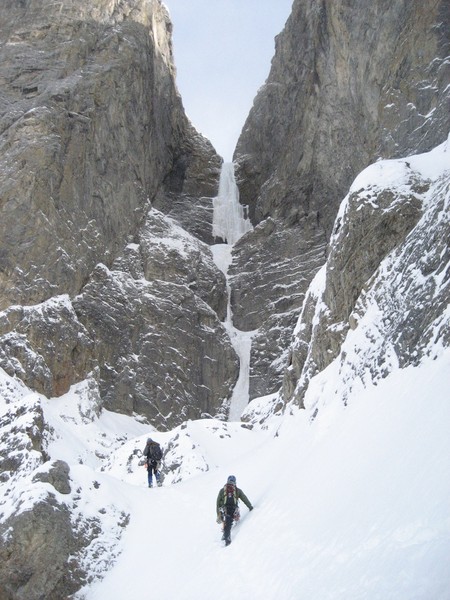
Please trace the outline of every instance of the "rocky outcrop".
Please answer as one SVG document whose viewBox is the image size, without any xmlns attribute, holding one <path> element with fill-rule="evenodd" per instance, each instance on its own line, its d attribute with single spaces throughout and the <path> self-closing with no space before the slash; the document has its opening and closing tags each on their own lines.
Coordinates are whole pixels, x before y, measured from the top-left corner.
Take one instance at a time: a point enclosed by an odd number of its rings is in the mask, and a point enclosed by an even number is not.
<svg viewBox="0 0 450 600">
<path fill-rule="evenodd" d="M 360 381 L 376 381 L 385 376 L 394 368 L 418 364 L 423 357 L 450 343 L 447 309 L 450 296 L 448 273 L 450 257 L 446 241 L 450 234 L 450 222 L 448 214 L 450 174 L 448 149 L 440 155 L 436 150 L 426 159 L 442 166 L 441 172 L 435 179 L 420 171 L 421 157 L 412 157 L 407 160 L 376 163 L 357 178 L 341 207 L 330 244 L 328 261 L 309 291 L 298 323 L 283 387 L 284 398 L 303 405 L 306 390 L 313 376 L 327 368 L 333 361 L 338 372 L 335 381 L 345 381 L 349 390 Z"/>
<path fill-rule="evenodd" d="M 58 396 L 67 391 L 74 382 L 82 379 L 95 367 L 92 337 L 78 319 L 74 311 L 69 297 L 65 295 L 50 299 L 38 305 L 26 307 L 16 305 L 0 313 L 0 365 L 9 375 L 19 377 L 27 386 L 49 397 Z"/>
<path fill-rule="evenodd" d="M 144 415 L 161 429 L 173 427 L 185 419 L 220 413 L 224 401 L 230 394 L 237 377 L 239 366 L 237 358 L 226 333 L 215 312 L 186 286 L 158 280 L 149 282 L 144 279 L 135 279 L 122 271 L 110 271 L 104 266 L 99 265 L 83 291 L 74 301 L 74 308 L 80 320 L 91 333 L 95 342 L 95 356 L 99 365 L 100 389 L 102 399 L 108 409 L 129 414 L 137 413 Z"/>
<path fill-rule="evenodd" d="M 73 579 L 72 574 L 68 567 L 68 558 L 75 545 L 70 519 L 70 511 L 63 505 L 57 502 L 53 496 L 35 505 L 32 510 L 23 512 L 0 525 L 0 533 L 5 541 L 0 550 L 2 585 L 1 600 L 38 600 L 43 597 L 53 600 L 70 597 L 79 587 Z"/>
<path fill-rule="evenodd" d="M 210 244 L 214 243 L 212 232 L 213 208 L 212 200 L 218 193 L 218 178 L 222 160 L 215 153 L 207 152 L 208 148 L 206 141 L 192 127 L 190 139 L 184 147 L 180 146 L 176 152 L 172 168 L 163 185 L 158 191 L 152 205 L 174 219 L 187 231 L 204 242 Z"/>
<path fill-rule="evenodd" d="M 233 261 L 229 270 L 231 291 L 231 301 L 234 325 L 239 329 L 248 331 L 259 329 L 252 341 L 249 391 L 250 399 L 265 395 L 277 390 L 286 364 L 286 352 L 292 337 L 292 333 L 311 277 L 323 262 L 326 246 L 325 241 L 316 227 L 315 219 L 311 218 L 304 226 L 315 240 L 314 246 L 299 235 L 292 235 L 292 230 L 286 230 L 279 221 L 268 218 L 238 241 L 233 250 Z"/>
<path fill-rule="evenodd" d="M 19 377 L 32 388 L 50 397 L 65 393 L 74 382 L 82 380 L 92 373 L 99 383 L 102 401 L 108 409 L 129 414 L 140 413 L 162 428 L 173 427 L 188 418 L 198 418 L 203 414 L 226 415 L 224 400 L 228 398 L 238 375 L 238 359 L 221 322 L 225 318 L 226 306 L 225 278 L 213 262 L 209 248 L 161 213 L 152 208 L 139 232 L 136 243 L 129 243 L 114 262 L 110 270 L 104 265 L 98 265 L 80 294 L 73 299 L 66 295 L 51 299 L 33 307 L 12 307 L 0 314 L 0 363 L 9 375 Z"/>
<path fill-rule="evenodd" d="M 258 94 L 238 142 L 235 154 L 241 203 L 249 206 L 252 223 L 257 224 L 269 218 L 276 222 L 271 235 L 247 237 L 249 248 L 235 253 L 233 298 L 240 299 L 246 293 L 246 303 L 258 308 L 262 318 L 257 319 L 254 309 L 240 326 L 246 329 L 263 328 L 254 341 L 251 367 L 255 395 L 274 391 L 280 382 L 280 369 L 270 351 L 263 350 L 267 336 L 267 317 L 270 312 L 272 339 L 278 339 L 281 350 L 289 336 L 289 323 L 296 319 L 303 295 L 320 265 L 326 261 L 325 246 L 330 237 L 339 205 L 354 177 L 366 166 L 379 158 L 401 157 L 429 150 L 445 139 L 450 125 L 448 108 L 449 96 L 450 13 L 447 2 L 440 0 L 431 6 L 406 0 L 359 0 L 352 2 L 341 0 L 296 0 L 284 31 L 276 38 L 276 50 L 269 78 Z M 284 272 L 290 283 L 293 299 L 285 298 L 285 287 L 277 285 Z M 268 269 L 264 256 L 284 257 L 275 270 Z M 265 311 L 259 299 L 269 297 Z M 240 311 L 239 302 L 233 304 L 234 314 Z M 279 254 L 280 238 L 285 249 Z"/>
<path fill-rule="evenodd" d="M 447 3 L 443 0 L 426 7 L 423 3 L 398 0 L 393 2 L 360 0 L 350 3 L 343 0 L 296 0 L 284 31 L 276 38 L 276 51 L 268 80 L 257 96 L 236 148 L 242 204 L 248 204 L 254 223 L 269 216 L 290 219 L 293 213 L 319 211 L 318 217 L 329 238 L 338 206 L 354 177 L 365 167 L 379 157 L 400 157 L 429 150 L 445 139 L 448 128 L 449 31 L 450 15 Z"/>
<path fill-rule="evenodd" d="M 65 461 L 57 460 L 48 466 L 48 469 L 44 471 L 38 471 L 34 476 L 32 480 L 34 482 L 40 482 L 49 483 L 55 490 L 61 494 L 70 494 L 71 490 L 70 479 L 69 477 L 70 469 L 69 465 Z"/>
<path fill-rule="evenodd" d="M 1 600 L 36 599 L 46 597 L 55 599 L 65 597 L 76 589 L 70 582 L 71 576 L 67 568 L 68 557 L 75 547 L 75 538 L 71 525 L 70 510 L 56 498 L 56 489 L 52 487 L 41 494 L 41 500 L 36 503 L 26 501 L 27 492 L 22 483 L 38 468 L 42 474 L 34 481 L 48 481 L 51 485 L 56 483 L 62 493 L 69 493 L 68 480 L 68 465 L 64 476 L 57 464 L 47 471 L 43 466 L 47 458 L 44 439 L 46 427 L 42 410 L 38 401 L 29 398 L 13 405 L 0 419 L 0 442 L 3 458 L 0 462 L 0 484 L 2 488 L 2 500 L 0 504 L 0 533 L 2 540 L 0 547 L 0 575 L 2 583 L 0 594 Z M 28 495 L 31 484 L 28 480 Z"/>
<path fill-rule="evenodd" d="M 43 502 L 35 506 L 33 510 L 24 512 L 1 525 L 0 531 L 6 538 L 6 542 L 0 550 L 2 583 L 1 600 L 38 600 L 43 597 L 55 600 L 68 597 L 79 587 L 71 581 L 71 573 L 67 566 L 67 559 L 74 546 L 74 542 L 70 522 L 70 511 L 53 499 L 51 501 Z"/>
<path fill-rule="evenodd" d="M 43 433 L 45 428 L 43 412 L 39 404 L 33 400 L 27 401 L 22 399 L 20 405 L 14 405 L 2 414 L 1 421 L 0 443 L 2 448 L 2 456 L 0 462 L 0 478 L 1 482 L 13 481 L 18 474 L 30 473 L 44 462 L 46 457 L 43 439 Z"/>
<path fill-rule="evenodd" d="M 220 326 L 226 311 L 225 279 L 213 262 L 209 248 L 199 240 L 211 241 L 212 197 L 216 195 L 221 161 L 208 141 L 196 132 L 186 117 L 175 85 L 171 41 L 171 24 L 161 0 L 105 0 L 51 3 L 48 7 L 34 0 L 6 2 L 0 8 L 0 303 L 0 366 L 46 397 L 59 396 L 92 373 L 97 378 L 107 406 L 123 412 L 138 411 L 164 427 L 207 413 L 218 414 L 237 376 L 237 359 Z M 168 378 L 165 360 L 170 360 L 172 373 Z M 130 296 L 123 295 L 122 282 Z"/>
<path fill-rule="evenodd" d="M 148 281 L 161 280 L 176 284 L 184 284 L 214 310 L 221 321 L 225 319 L 227 307 L 226 282 L 223 273 L 216 267 L 209 247 L 191 235 L 171 219 L 154 209 L 148 213 L 145 223 L 138 233 L 138 246 L 140 258 L 131 260 L 132 269 L 142 264 L 142 274 Z M 120 263 L 120 259 L 113 266 Z"/>
<path fill-rule="evenodd" d="M 98 517 L 106 512 L 103 494 L 91 494 L 100 488 L 100 482 L 86 479 L 86 469 L 79 478 L 72 472 L 78 468 L 62 460 L 49 460 L 49 447 L 53 441 L 57 442 L 63 434 L 49 425 L 41 399 L 22 384 L 3 375 L 0 388 L 1 396 L 9 405 L 0 405 L 0 534 L 2 541 L 0 545 L 0 600 L 39 600 L 43 598 L 58 600 L 69 598 L 87 582 L 87 571 L 99 571 L 117 557 L 118 550 L 113 543 L 119 541 L 129 517 L 117 508 L 108 505 L 109 520 L 107 525 Z M 93 424 L 98 418 L 92 396 L 95 390 L 93 384 L 79 390 L 78 415 L 73 411 L 70 419 L 82 424 Z M 87 494 L 92 510 L 85 515 L 80 507 L 85 507 Z M 103 450 L 111 452 L 112 441 L 108 439 Z"/>
</svg>

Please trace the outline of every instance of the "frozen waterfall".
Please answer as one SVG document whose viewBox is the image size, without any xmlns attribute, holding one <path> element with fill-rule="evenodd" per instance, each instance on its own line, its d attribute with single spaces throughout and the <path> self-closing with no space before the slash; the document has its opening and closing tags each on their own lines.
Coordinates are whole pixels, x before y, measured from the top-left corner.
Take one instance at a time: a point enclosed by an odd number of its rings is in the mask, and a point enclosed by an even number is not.
<svg viewBox="0 0 450 600">
<path fill-rule="evenodd" d="M 236 184 L 233 163 L 223 163 L 220 177 L 219 190 L 218 195 L 213 201 L 213 236 L 222 240 L 229 244 L 234 244 L 243 234 L 252 229 L 251 221 L 245 215 L 246 211 L 244 207 L 239 201 L 239 192 Z"/>
<path fill-rule="evenodd" d="M 221 172 L 218 196 L 213 201 L 213 236 L 226 242 L 211 246 L 215 262 L 219 268 L 225 275 L 227 279 L 228 304 L 227 315 L 224 325 L 228 332 L 234 348 L 239 357 L 240 363 L 239 377 L 232 394 L 229 411 L 229 421 L 238 421 L 249 400 L 249 379 L 251 344 L 255 331 L 244 332 L 236 329 L 233 324 L 230 300 L 230 288 L 228 278 L 228 270 L 232 260 L 232 246 L 248 231 L 252 229 L 251 221 L 245 216 L 246 210 L 239 202 L 239 193 L 235 179 L 233 163 L 223 163 Z"/>
</svg>

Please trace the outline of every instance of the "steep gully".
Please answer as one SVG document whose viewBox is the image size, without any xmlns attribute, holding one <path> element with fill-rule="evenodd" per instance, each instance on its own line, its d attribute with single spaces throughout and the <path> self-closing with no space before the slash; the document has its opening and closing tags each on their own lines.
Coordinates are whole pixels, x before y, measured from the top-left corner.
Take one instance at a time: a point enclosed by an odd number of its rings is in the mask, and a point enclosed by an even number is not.
<svg viewBox="0 0 450 600">
<path fill-rule="evenodd" d="M 252 339 L 257 331 L 242 331 L 235 328 L 233 324 L 233 317 L 231 307 L 231 289 L 228 277 L 228 272 L 232 259 L 232 253 L 233 245 L 248 231 L 252 229 L 251 223 L 246 214 L 246 209 L 239 201 L 239 192 L 236 184 L 233 163 L 223 163 L 220 178 L 218 195 L 213 201 L 213 236 L 215 240 L 223 240 L 224 243 L 218 243 L 211 246 L 215 263 L 224 274 L 227 279 L 227 292 L 228 296 L 227 309 L 227 314 L 224 324 L 240 362 L 239 377 L 234 388 L 230 402 L 229 421 L 235 421 L 239 419 L 249 400 L 249 380 L 250 358 Z"/>
</svg>

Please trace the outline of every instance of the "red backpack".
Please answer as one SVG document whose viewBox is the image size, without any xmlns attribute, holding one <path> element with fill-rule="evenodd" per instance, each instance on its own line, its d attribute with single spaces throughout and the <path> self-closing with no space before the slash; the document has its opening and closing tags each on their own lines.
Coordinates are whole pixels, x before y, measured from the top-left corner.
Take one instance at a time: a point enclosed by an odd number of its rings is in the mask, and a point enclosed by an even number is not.
<svg viewBox="0 0 450 600">
<path fill-rule="evenodd" d="M 224 487 L 224 505 L 228 507 L 236 507 L 238 503 L 238 499 L 236 487 L 233 483 L 227 483 Z"/>
</svg>

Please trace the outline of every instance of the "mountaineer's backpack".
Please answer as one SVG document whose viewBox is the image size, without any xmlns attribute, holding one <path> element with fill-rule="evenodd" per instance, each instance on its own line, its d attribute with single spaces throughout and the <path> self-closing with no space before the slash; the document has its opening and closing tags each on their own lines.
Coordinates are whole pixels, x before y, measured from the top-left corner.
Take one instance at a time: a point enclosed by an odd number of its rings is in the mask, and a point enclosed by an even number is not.
<svg viewBox="0 0 450 600">
<path fill-rule="evenodd" d="M 149 452 L 149 459 L 156 462 L 160 461 L 162 458 L 162 451 L 160 445 L 156 443 L 154 443 L 150 445 Z"/>
<path fill-rule="evenodd" d="M 236 507 L 238 503 L 238 499 L 236 486 L 231 483 L 227 483 L 224 487 L 224 506 L 231 507 Z"/>
</svg>

